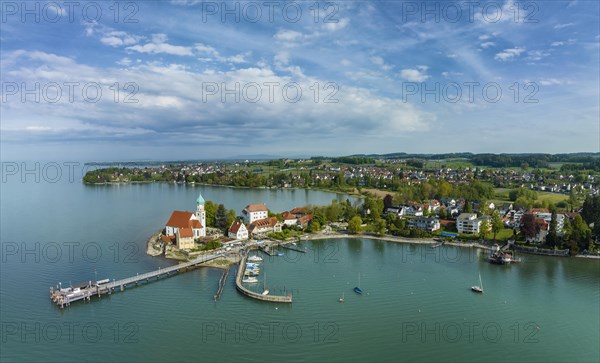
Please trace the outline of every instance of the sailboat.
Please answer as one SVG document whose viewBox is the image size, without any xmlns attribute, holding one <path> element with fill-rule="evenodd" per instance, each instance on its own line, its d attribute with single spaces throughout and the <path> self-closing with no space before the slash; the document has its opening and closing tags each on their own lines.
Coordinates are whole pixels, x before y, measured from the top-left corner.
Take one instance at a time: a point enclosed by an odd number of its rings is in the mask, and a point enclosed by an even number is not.
<svg viewBox="0 0 600 363">
<path fill-rule="evenodd" d="M 483 293 L 483 287 L 480 272 L 479 274 L 479 279 L 480 285 L 478 286 L 473 286 L 471 287 L 472 291 L 476 292 L 477 293 Z"/>
<path fill-rule="evenodd" d="M 343 303 L 344 301 L 344 293 L 341 294 L 343 295 L 339 298 L 339 302 Z"/>
<path fill-rule="evenodd" d="M 361 288 L 360 287 L 360 272 L 358 275 L 358 286 L 356 287 L 354 287 L 353 291 L 359 294 L 362 294 L 363 292 Z"/>
<path fill-rule="evenodd" d="M 266 287 L 266 271 L 264 275 L 263 286 L 263 290 L 262 295 L 267 295 L 269 294 L 269 290 Z"/>
</svg>

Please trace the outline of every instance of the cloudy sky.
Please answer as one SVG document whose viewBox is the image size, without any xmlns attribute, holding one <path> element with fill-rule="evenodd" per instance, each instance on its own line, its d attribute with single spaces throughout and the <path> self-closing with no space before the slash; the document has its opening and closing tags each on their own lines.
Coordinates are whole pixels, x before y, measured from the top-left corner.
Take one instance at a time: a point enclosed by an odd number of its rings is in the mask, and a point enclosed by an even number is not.
<svg viewBox="0 0 600 363">
<path fill-rule="evenodd" d="M 2 160 L 41 159 L 113 160 L 218 158 L 249 155 L 298 156 L 401 152 L 571 152 L 600 150 L 599 68 L 600 62 L 599 1 L 480 1 L 476 7 L 466 2 L 281 2 L 251 2 L 154 1 L 148 2 L 3 2 L 0 39 L 2 88 L 1 119 Z"/>
</svg>

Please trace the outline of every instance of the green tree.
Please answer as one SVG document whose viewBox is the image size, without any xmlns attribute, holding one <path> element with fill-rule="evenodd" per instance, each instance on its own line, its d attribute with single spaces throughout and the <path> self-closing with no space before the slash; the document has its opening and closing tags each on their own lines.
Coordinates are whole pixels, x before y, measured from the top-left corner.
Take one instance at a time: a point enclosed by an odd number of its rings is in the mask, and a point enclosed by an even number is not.
<svg viewBox="0 0 600 363">
<path fill-rule="evenodd" d="M 546 237 L 546 244 L 551 247 L 555 247 L 558 243 L 557 226 L 557 216 L 555 211 L 554 211 L 551 216 L 551 220 L 549 225 L 549 229 L 548 233 Z"/>
<path fill-rule="evenodd" d="M 226 231 L 228 227 L 227 222 L 227 212 L 223 204 L 219 204 L 216 211 L 215 216 L 215 227 L 220 229 L 224 231 Z"/>
<path fill-rule="evenodd" d="M 504 227 L 501 216 L 497 210 L 494 210 L 494 211 L 491 216 L 490 226 L 493 234 L 493 239 L 495 243 L 496 239 L 497 233 L 501 231 Z"/>
<path fill-rule="evenodd" d="M 488 220 L 487 219 L 483 219 L 480 225 L 479 230 L 479 238 L 485 240 L 486 236 L 490 229 L 490 224 Z"/>
<path fill-rule="evenodd" d="M 359 216 L 355 216 L 349 221 L 348 225 L 348 229 L 350 233 L 356 234 L 360 232 L 361 230 L 362 223 L 362 219 Z"/>
<path fill-rule="evenodd" d="M 380 218 L 376 220 L 374 225 L 375 229 L 375 231 L 378 235 L 382 235 L 385 234 L 386 228 L 386 220 Z"/>
<path fill-rule="evenodd" d="M 227 228 L 233 224 L 236 220 L 237 218 L 235 210 L 231 209 L 230 209 L 227 214 Z"/>
<path fill-rule="evenodd" d="M 205 202 L 204 207 L 206 214 L 206 225 L 212 227 L 216 226 L 215 225 L 215 218 L 217 207 L 211 200 Z"/>
</svg>

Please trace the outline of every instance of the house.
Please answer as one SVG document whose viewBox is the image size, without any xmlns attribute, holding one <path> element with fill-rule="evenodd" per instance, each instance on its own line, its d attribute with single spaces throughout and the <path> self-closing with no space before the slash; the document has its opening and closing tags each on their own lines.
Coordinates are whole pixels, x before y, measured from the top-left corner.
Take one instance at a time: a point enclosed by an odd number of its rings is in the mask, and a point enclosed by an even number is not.
<svg viewBox="0 0 600 363">
<path fill-rule="evenodd" d="M 268 209 L 266 204 L 248 204 L 242 211 L 242 215 L 244 220 L 246 224 L 251 224 L 255 221 L 268 218 Z"/>
<path fill-rule="evenodd" d="M 403 215 L 403 207 L 386 207 L 384 213 L 387 214 L 395 214 L 399 216 Z"/>
<path fill-rule="evenodd" d="M 288 212 L 299 218 L 306 214 L 306 210 L 303 208 L 295 208 Z"/>
<path fill-rule="evenodd" d="M 297 225 L 302 228 L 303 228 L 307 227 L 310 222 L 314 217 L 314 215 L 310 214 L 308 214 L 298 218 Z"/>
<path fill-rule="evenodd" d="M 409 227 L 411 228 L 415 228 L 424 230 L 432 232 L 433 231 L 440 229 L 440 221 L 436 218 L 417 217 L 412 219 L 409 222 Z"/>
<path fill-rule="evenodd" d="M 461 213 L 457 219 L 457 229 L 459 233 L 466 234 L 475 234 L 479 233 L 481 223 L 484 218 L 477 218 L 477 214 L 473 213 Z"/>
<path fill-rule="evenodd" d="M 506 215 L 509 211 L 513 210 L 513 204 L 511 203 L 505 203 L 498 207 L 498 211 L 501 216 L 502 216 Z"/>
<path fill-rule="evenodd" d="M 423 216 L 423 207 L 419 205 L 415 205 L 413 206 L 404 206 L 403 205 L 402 210 L 400 215 L 413 216 Z"/>
<path fill-rule="evenodd" d="M 281 232 L 282 230 L 283 223 L 279 222 L 275 216 L 268 218 L 257 220 L 250 224 L 248 228 L 248 232 L 253 235 L 257 234 L 274 233 Z"/>
<path fill-rule="evenodd" d="M 537 231 L 535 236 L 533 237 L 526 237 L 526 241 L 528 242 L 537 243 L 544 243 L 546 240 L 546 236 L 548 235 L 549 227 L 549 223 L 545 220 L 542 218 L 535 218 L 536 230 Z"/>
<path fill-rule="evenodd" d="M 195 247 L 194 238 L 194 233 L 192 228 L 186 227 L 184 228 L 179 228 L 176 233 L 176 244 L 177 248 L 182 249 L 191 249 Z"/>
<path fill-rule="evenodd" d="M 248 239 L 249 233 L 248 234 L 248 229 L 246 227 L 243 223 L 239 221 L 234 221 L 236 222 L 233 222 L 228 231 L 228 236 L 229 238 L 242 239 Z"/>
<path fill-rule="evenodd" d="M 288 211 L 282 213 L 283 221 L 284 225 L 291 226 L 293 226 L 297 224 L 298 219 L 295 215 L 290 212 L 286 212 Z"/>
</svg>

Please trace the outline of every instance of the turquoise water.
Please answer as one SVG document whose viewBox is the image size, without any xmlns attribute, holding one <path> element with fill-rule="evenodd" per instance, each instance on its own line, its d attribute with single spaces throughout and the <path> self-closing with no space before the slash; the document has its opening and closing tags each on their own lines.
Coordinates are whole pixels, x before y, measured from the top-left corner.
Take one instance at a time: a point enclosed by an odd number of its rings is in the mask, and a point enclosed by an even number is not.
<svg viewBox="0 0 600 363">
<path fill-rule="evenodd" d="M 173 263 L 164 259 L 147 257 L 143 252 L 145 240 L 164 223 L 173 209 L 192 209 L 199 190 L 207 198 L 238 210 L 249 202 L 265 202 L 276 211 L 299 205 L 327 203 L 334 198 L 346 199 L 329 193 L 300 191 L 276 191 L 152 184 L 93 187 L 74 183 L 2 183 L 1 229 L 2 253 L 0 294 L 2 331 L 0 352 L 2 361 L 276 361 L 600 361 L 600 263 L 594 260 L 525 256 L 522 265 L 498 266 L 483 262 L 478 250 L 446 246 L 434 250 L 427 246 L 402 244 L 365 239 L 345 239 L 302 242 L 309 252 L 302 254 L 286 250 L 284 257 L 266 257 L 261 270 L 267 274 L 266 286 L 273 294 L 292 293 L 295 301 L 290 306 L 254 301 L 236 292 L 232 272 L 220 301 L 213 301 L 222 270 L 202 268 L 118 293 L 61 310 L 52 305 L 48 298 L 48 286 L 84 279 L 125 277 Z M 469 288 L 476 283 L 481 272 L 485 293 L 477 296 Z M 366 294 L 356 295 L 351 289 L 359 282 Z M 253 288 L 262 291 L 263 280 Z M 337 302 L 344 293 L 345 303 Z"/>
</svg>

